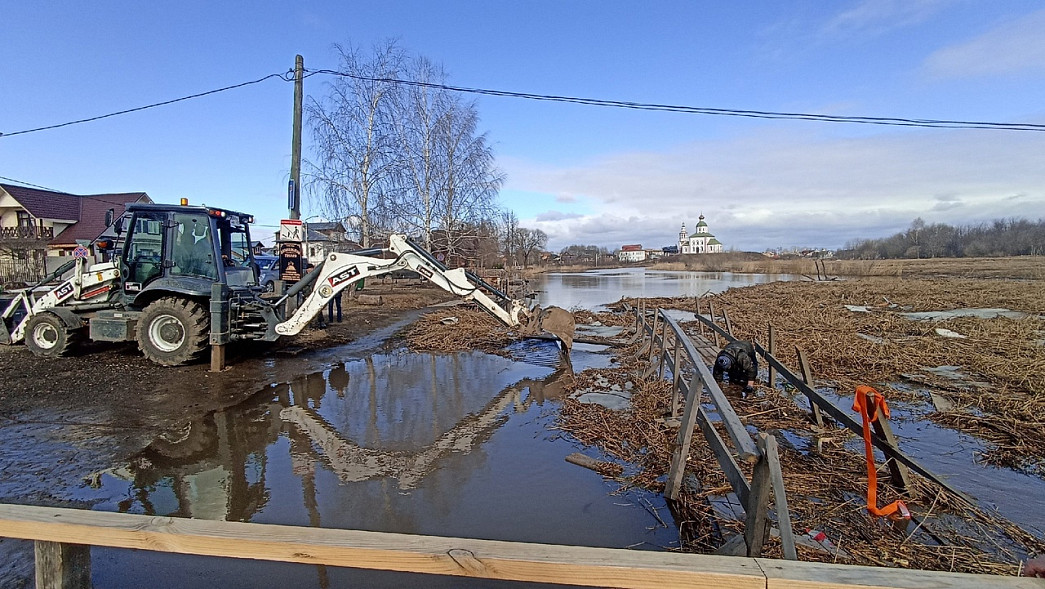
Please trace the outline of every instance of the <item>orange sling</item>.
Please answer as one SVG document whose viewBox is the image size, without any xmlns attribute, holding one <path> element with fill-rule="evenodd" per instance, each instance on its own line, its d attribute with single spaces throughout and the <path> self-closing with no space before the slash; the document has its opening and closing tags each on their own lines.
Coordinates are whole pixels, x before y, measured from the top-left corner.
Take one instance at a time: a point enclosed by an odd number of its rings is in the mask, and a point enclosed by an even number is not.
<svg viewBox="0 0 1045 589">
<path fill-rule="evenodd" d="M 892 520 L 899 520 L 910 519 L 911 515 L 907 507 L 903 502 L 898 500 L 880 509 L 877 506 L 877 472 L 875 467 L 871 436 L 871 425 L 878 417 L 878 409 L 881 409 L 882 415 L 887 419 L 890 414 L 884 396 L 873 388 L 862 384 L 856 388 L 853 410 L 859 412 L 862 418 L 864 443 L 868 476 L 867 509 L 873 516 L 886 517 Z M 868 405 L 868 395 L 872 396 L 872 403 Z"/>
</svg>

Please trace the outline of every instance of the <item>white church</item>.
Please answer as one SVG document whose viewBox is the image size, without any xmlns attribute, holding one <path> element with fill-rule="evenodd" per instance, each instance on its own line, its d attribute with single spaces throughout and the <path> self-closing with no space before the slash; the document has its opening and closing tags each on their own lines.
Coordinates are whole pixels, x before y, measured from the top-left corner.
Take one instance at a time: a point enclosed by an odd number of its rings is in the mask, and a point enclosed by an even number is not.
<svg viewBox="0 0 1045 589">
<path fill-rule="evenodd" d="M 707 223 L 704 221 L 705 217 L 701 213 L 693 234 L 687 235 L 685 223 L 683 223 L 679 235 L 678 250 L 680 254 L 718 253 L 723 251 L 723 245 L 709 231 Z"/>
</svg>

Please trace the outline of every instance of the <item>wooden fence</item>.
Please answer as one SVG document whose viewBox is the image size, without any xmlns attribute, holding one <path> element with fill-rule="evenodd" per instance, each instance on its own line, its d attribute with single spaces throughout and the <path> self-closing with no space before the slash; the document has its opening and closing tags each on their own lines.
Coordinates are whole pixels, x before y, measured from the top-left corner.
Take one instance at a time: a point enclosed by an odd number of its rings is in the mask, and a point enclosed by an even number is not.
<svg viewBox="0 0 1045 589">
<path fill-rule="evenodd" d="M 751 557 L 760 557 L 771 522 L 769 516 L 769 497 L 772 490 L 785 559 L 798 560 L 775 438 L 765 433 L 757 433 L 757 443 L 737 415 L 708 368 L 704 359 L 677 322 L 661 309 L 652 312 L 652 322 L 648 322 L 645 308 L 636 311 L 636 336 L 644 341 L 637 354 L 647 357 L 649 365 L 645 376 L 657 375 L 663 379 L 665 368 L 672 373 L 672 402 L 673 416 L 682 415 L 664 494 L 673 501 L 678 498 L 695 429 L 698 427 L 745 511 L 744 536 L 738 536 L 724 547 L 723 553 L 741 553 Z M 704 390 L 709 397 L 733 447 L 726 444 L 702 405 Z M 746 477 L 736 460 L 754 464 L 751 483 Z"/>
<path fill-rule="evenodd" d="M 861 587 L 908 588 L 928 587 L 1041 589 L 1044 582 L 1036 579 L 868 567 L 750 558 L 524 543 L 250 523 L 201 520 L 19 505 L 0 504 L 0 536 L 36 541 L 36 585 L 38 589 L 81 589 L 90 586 L 90 546 L 94 546 L 355 568 L 570 585 L 660 589 L 672 587 L 720 589 Z M 128 586 L 145 586 L 148 580 L 127 579 Z"/>
<path fill-rule="evenodd" d="M 775 350 L 776 338 L 772 337 L 769 351 L 758 343 L 754 344 L 756 352 L 765 359 L 771 370 L 771 378 L 778 374 L 808 399 L 811 409 L 811 419 L 823 426 L 823 413 L 841 425 L 862 437 L 864 432 L 862 424 L 822 395 L 814 387 L 811 372 L 802 350 L 796 348 L 804 376 L 800 377 L 771 353 Z M 881 450 L 886 457 L 893 486 L 902 491 L 909 490 L 908 469 L 917 473 L 971 505 L 975 505 L 975 501 L 966 494 L 953 487 L 944 479 L 899 449 L 887 420 L 880 415 L 874 423 L 871 439 L 873 445 Z M 703 327 L 708 327 L 715 335 L 716 341 L 720 336 L 728 342 L 734 340 L 727 313 L 722 313 L 722 321 L 728 326 L 724 328 L 716 324 L 714 308 L 709 304 L 707 318 L 701 314 L 698 300 L 697 319 Z M 775 333 L 770 324 L 769 333 Z"/>
</svg>

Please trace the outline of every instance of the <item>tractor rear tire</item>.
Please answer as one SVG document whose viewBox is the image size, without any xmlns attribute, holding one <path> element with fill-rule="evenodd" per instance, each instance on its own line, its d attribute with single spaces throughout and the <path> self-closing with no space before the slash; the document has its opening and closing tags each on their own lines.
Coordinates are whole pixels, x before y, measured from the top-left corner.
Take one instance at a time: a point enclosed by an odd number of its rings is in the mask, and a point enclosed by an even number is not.
<svg viewBox="0 0 1045 589">
<path fill-rule="evenodd" d="M 45 357 L 57 357 L 67 354 L 79 338 L 79 332 L 67 327 L 59 316 L 45 311 L 37 314 L 29 319 L 26 327 L 25 338 L 26 345 L 34 355 Z"/>
<path fill-rule="evenodd" d="M 193 300 L 174 297 L 163 297 L 149 304 L 145 309 L 138 324 L 137 339 L 140 349 L 147 358 L 156 363 L 165 366 L 174 366 L 188 363 L 199 358 L 209 343 L 209 315 L 201 304 Z"/>
</svg>

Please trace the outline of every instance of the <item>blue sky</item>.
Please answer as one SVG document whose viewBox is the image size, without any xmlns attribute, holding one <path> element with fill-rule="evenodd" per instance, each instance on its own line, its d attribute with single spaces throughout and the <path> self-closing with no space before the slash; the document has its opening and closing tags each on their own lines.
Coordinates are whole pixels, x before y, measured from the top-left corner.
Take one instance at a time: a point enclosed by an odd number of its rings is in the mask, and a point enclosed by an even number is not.
<svg viewBox="0 0 1045 589">
<path fill-rule="evenodd" d="M 456 86 L 700 107 L 1045 124 L 1045 6 L 1036 1 L 913 0 L 757 2 L 490 1 L 280 2 L 4 2 L 0 5 L 5 40 L 0 49 L 0 132 L 8 133 L 122 110 L 239 83 L 290 69 L 299 52 L 310 70 L 337 67 L 333 43 L 367 46 L 395 37 L 404 49 L 442 63 Z M 884 236 L 905 228 L 914 218 L 963 225 L 1005 217 L 1045 218 L 1045 133 L 901 128 L 676 114 L 488 97 L 477 98 L 481 121 L 508 181 L 499 199 L 530 227 L 545 230 L 555 251 L 573 243 L 659 247 L 673 243 L 683 221 L 691 230 L 701 212 L 726 248 L 756 251 L 775 246 L 841 246 L 852 238 Z M 146 191 L 158 202 L 175 202 L 180 198 L 254 212 L 262 224 L 275 225 L 286 213 L 286 186 L 290 165 L 292 84 L 274 80 L 232 91 L 91 123 L 0 139 L 0 176 L 75 193 Z M 306 80 L 305 94 L 323 96 L 327 79 L 317 75 Z"/>
</svg>

